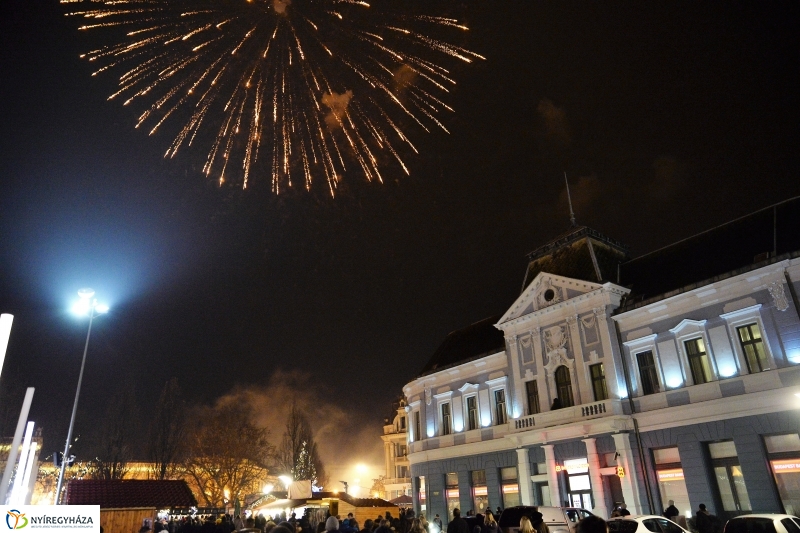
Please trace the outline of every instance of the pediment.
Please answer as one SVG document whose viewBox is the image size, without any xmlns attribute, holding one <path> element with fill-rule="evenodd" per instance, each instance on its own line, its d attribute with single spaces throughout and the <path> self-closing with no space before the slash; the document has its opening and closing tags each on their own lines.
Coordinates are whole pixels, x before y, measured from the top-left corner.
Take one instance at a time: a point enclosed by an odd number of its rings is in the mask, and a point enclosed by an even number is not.
<svg viewBox="0 0 800 533">
<path fill-rule="evenodd" d="M 596 290 L 601 289 L 604 285 L 577 279 L 569 278 L 543 272 L 538 274 L 499 321 L 498 325 L 541 310 Z"/>
</svg>

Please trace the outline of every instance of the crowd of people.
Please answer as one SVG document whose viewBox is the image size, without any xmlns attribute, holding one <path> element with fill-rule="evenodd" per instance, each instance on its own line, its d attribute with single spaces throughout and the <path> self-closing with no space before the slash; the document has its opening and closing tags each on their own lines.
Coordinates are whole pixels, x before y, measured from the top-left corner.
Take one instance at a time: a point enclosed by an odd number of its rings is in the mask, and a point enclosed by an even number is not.
<svg viewBox="0 0 800 533">
<path fill-rule="evenodd" d="M 154 533 L 375 533 L 500 533 L 497 519 L 502 511 L 498 508 L 496 514 L 488 509 L 483 515 L 468 511 L 465 519 L 458 508 L 454 509 L 445 532 L 442 520 L 437 513 L 429 523 L 421 513 L 418 517 L 413 510 L 400 508 L 399 516 L 392 516 L 390 512 L 365 520 L 362 527 L 351 512 L 345 517 L 323 514 L 320 519 L 308 514 L 298 519 L 293 512 L 288 518 L 284 515 L 271 516 L 257 515 L 247 517 L 227 515 L 190 516 L 157 522 L 152 529 Z M 705 505 L 700 504 L 691 528 L 699 533 L 716 533 L 717 518 L 710 514 Z M 534 511 L 520 519 L 519 533 L 550 533 L 541 512 Z M 606 521 L 599 517 L 589 516 L 579 522 L 576 533 L 608 533 Z M 671 499 L 663 514 L 666 518 L 677 521 L 679 513 Z M 615 506 L 610 518 L 629 516 L 625 503 Z M 152 530 L 146 526 L 139 531 L 145 533 Z"/>
</svg>

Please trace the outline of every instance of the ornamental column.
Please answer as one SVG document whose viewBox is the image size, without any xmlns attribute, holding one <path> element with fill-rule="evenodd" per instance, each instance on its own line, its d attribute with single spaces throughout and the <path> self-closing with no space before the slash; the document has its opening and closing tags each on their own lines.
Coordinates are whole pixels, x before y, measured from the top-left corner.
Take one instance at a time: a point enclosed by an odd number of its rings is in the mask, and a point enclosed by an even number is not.
<svg viewBox="0 0 800 533">
<path fill-rule="evenodd" d="M 521 505 L 528 506 L 534 505 L 531 477 L 529 454 L 529 448 L 517 448 L 517 463 L 518 483 Z"/>
<path fill-rule="evenodd" d="M 541 446 L 545 452 L 546 463 L 551 505 L 556 506 L 560 506 L 561 502 L 561 495 L 558 480 L 558 475 L 556 471 L 556 464 L 554 452 L 554 445 L 549 444 L 545 444 Z"/>
<path fill-rule="evenodd" d="M 617 460 L 617 465 L 623 466 L 625 474 L 620 480 L 624 499 L 628 509 L 633 514 L 647 514 L 649 511 L 645 509 L 641 500 L 634 462 L 635 457 L 631 443 L 631 433 L 616 433 L 612 435 L 614 440 L 616 449 L 620 455 Z"/>
<path fill-rule="evenodd" d="M 588 468 L 592 489 L 594 503 L 593 514 L 603 517 L 608 516 L 604 488 L 600 471 L 600 462 L 596 447 L 596 438 L 582 439 L 586 446 Z"/>
</svg>

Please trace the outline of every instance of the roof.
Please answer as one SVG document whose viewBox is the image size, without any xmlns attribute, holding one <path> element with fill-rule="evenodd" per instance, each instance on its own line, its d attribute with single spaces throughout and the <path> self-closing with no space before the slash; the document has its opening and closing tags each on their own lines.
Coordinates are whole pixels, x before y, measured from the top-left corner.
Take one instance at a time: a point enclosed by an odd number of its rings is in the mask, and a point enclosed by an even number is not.
<svg viewBox="0 0 800 533">
<path fill-rule="evenodd" d="M 106 508 L 157 508 L 190 507 L 197 506 L 197 502 L 186 482 L 182 480 L 90 480 L 71 480 L 67 486 L 66 502 L 70 505 L 100 505 L 101 509 Z"/>
<path fill-rule="evenodd" d="M 529 263 L 523 283 L 522 292 L 541 272 L 545 272 L 575 279 L 601 283 L 607 281 L 617 282 L 618 264 L 628 259 L 628 251 L 627 247 L 586 226 L 576 226 L 528 254 Z"/>
<path fill-rule="evenodd" d="M 311 498 L 299 499 L 279 499 L 266 504 L 260 505 L 256 501 L 251 508 L 260 510 L 294 508 L 300 507 L 305 505 L 309 502 L 319 501 L 329 499 L 336 499 L 350 504 L 357 508 L 376 507 L 395 507 L 395 504 L 379 498 L 356 498 L 351 495 L 341 492 L 322 491 L 320 492 L 313 492 Z"/>
<path fill-rule="evenodd" d="M 632 294 L 624 308 L 629 309 L 662 298 L 671 293 L 680 292 L 724 278 L 729 273 L 734 275 L 750 269 L 754 265 L 765 263 L 785 255 L 792 255 L 800 249 L 800 197 L 796 197 L 752 213 L 625 262 L 620 267 L 620 284 L 631 289 Z"/>
<path fill-rule="evenodd" d="M 462 329 L 451 332 L 445 339 L 422 370 L 420 376 L 443 368 L 499 352 L 505 349 L 504 333 L 494 326 L 501 317 L 493 316 L 477 322 Z"/>
</svg>

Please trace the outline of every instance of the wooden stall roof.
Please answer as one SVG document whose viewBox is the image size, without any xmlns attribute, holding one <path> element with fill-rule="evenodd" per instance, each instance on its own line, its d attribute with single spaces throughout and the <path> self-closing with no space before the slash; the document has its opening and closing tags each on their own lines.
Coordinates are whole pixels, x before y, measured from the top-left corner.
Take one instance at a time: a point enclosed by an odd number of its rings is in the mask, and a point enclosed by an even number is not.
<svg viewBox="0 0 800 533">
<path fill-rule="evenodd" d="M 67 488 L 66 502 L 70 505 L 100 505 L 101 509 L 152 508 L 159 509 L 179 507 L 190 507 L 197 506 L 197 501 L 185 481 L 181 480 L 73 480 L 68 483 Z"/>
</svg>

